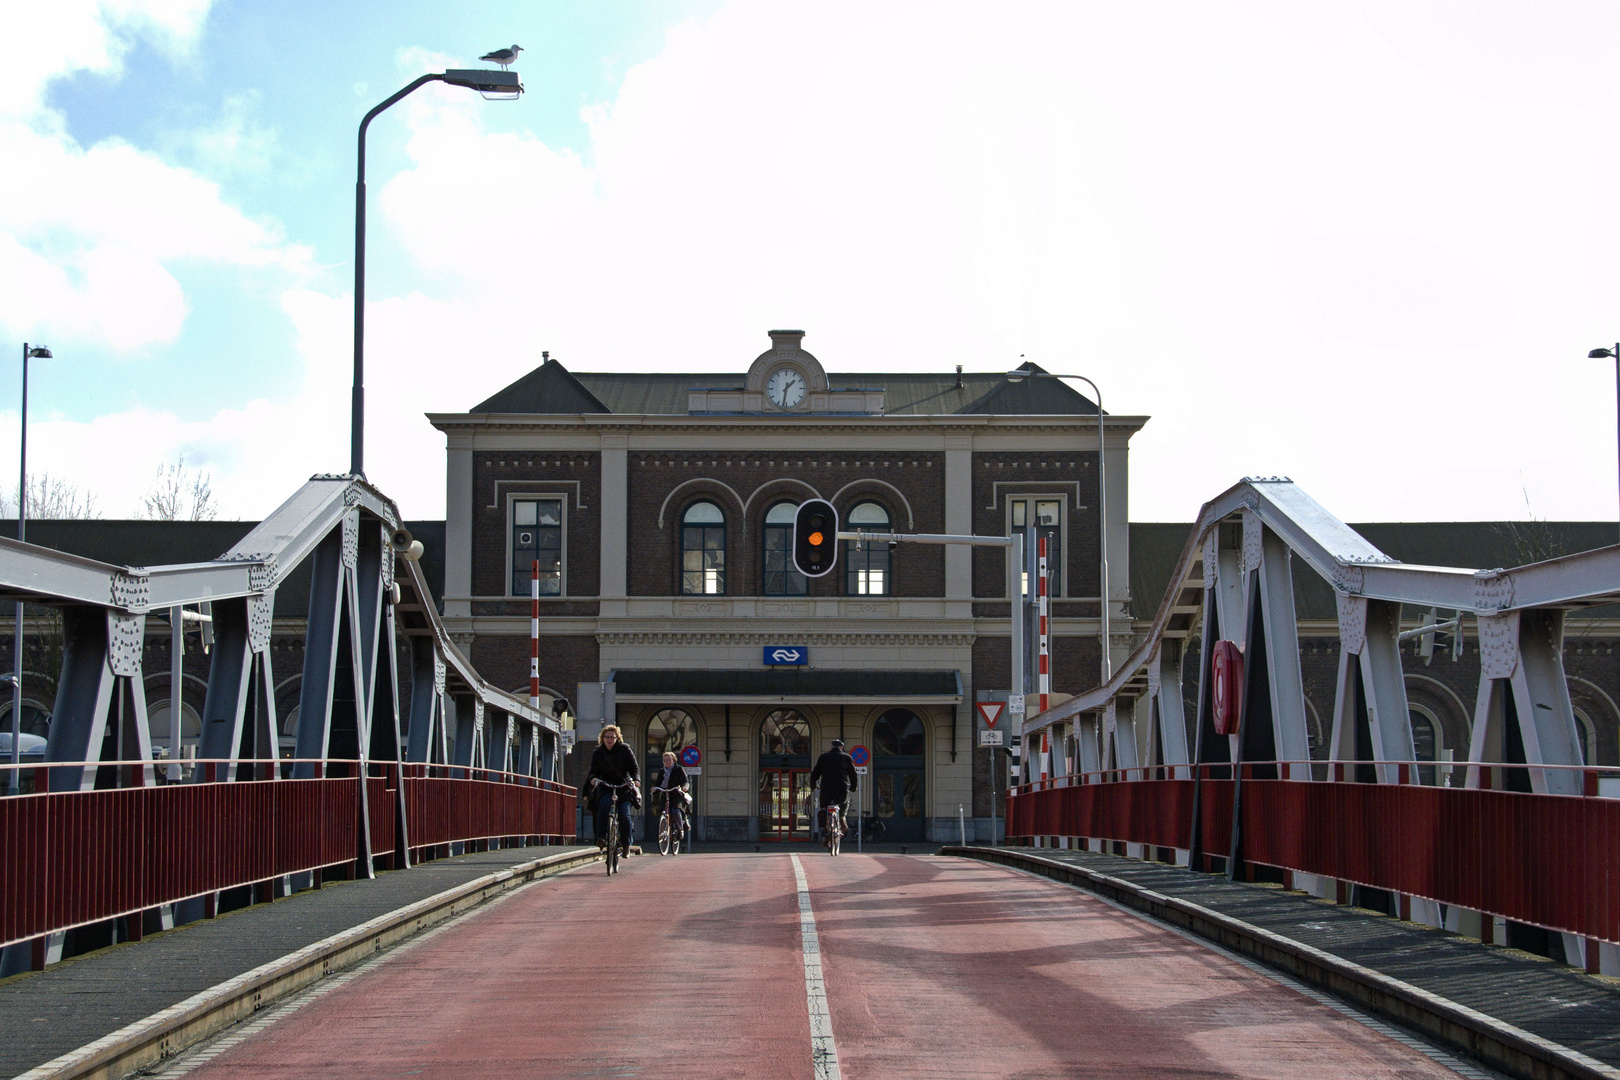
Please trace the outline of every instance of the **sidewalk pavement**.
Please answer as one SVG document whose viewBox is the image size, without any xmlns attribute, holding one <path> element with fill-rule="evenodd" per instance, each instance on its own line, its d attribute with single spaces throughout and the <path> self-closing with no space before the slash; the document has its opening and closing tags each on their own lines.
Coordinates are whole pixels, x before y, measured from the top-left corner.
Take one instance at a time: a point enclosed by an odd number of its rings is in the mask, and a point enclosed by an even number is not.
<svg viewBox="0 0 1620 1080">
<path fill-rule="evenodd" d="M 370 880 L 335 882 L 270 903 L 262 903 L 125 944 L 78 956 L 46 969 L 0 980 L 0 1077 L 12 1077 L 237 976 L 369 920 L 514 865 L 579 848 L 521 846 L 424 863 L 407 870 L 383 873 Z"/>
</svg>

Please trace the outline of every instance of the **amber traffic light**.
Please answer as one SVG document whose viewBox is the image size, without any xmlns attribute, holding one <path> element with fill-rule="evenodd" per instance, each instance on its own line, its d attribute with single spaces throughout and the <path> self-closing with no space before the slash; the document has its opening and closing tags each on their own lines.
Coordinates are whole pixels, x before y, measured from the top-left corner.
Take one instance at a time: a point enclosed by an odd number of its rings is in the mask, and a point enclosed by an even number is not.
<svg viewBox="0 0 1620 1080">
<path fill-rule="evenodd" d="M 838 520 L 836 511 L 830 503 L 819 499 L 811 499 L 800 505 L 795 516 L 792 551 L 796 569 L 807 578 L 821 577 L 830 572 L 836 565 Z"/>
</svg>

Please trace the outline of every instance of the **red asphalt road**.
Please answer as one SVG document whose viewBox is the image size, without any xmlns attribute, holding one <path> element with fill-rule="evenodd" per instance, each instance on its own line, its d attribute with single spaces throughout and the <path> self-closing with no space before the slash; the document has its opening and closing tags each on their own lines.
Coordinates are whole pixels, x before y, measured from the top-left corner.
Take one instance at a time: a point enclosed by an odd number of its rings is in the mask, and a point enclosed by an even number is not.
<svg viewBox="0 0 1620 1080">
<path fill-rule="evenodd" d="M 493 1077 L 813 1078 L 796 885 L 787 853 L 633 857 L 613 880 L 596 867 L 542 882 L 388 960 L 192 1071 L 196 1079 L 307 1077 L 324 1073 L 454 1080 Z M 803 853 L 843 1078 L 1249 1077 L 1455 1077 L 1415 1051 L 1252 971 L 1069 887 L 970 860 Z"/>
</svg>

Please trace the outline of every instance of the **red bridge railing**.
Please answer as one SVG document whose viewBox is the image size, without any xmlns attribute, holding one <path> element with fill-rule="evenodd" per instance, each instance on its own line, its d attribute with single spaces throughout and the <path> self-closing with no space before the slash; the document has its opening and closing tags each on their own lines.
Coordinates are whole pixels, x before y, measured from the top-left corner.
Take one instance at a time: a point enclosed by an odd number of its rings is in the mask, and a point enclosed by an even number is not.
<svg viewBox="0 0 1620 1080">
<path fill-rule="evenodd" d="M 1332 782 L 1254 778 L 1277 770 L 1270 763 L 1245 766 L 1241 789 L 1241 855 L 1244 862 L 1386 890 L 1591 939 L 1620 943 L 1620 799 L 1598 796 L 1600 774 L 1614 776 L 1614 770 L 1582 769 L 1584 796 L 1551 795 L 1416 783 L 1418 765 L 1395 763 L 1401 783 Z M 1196 804 L 1201 848 L 1207 857 L 1225 858 L 1230 854 L 1235 783 L 1229 765 L 1203 766 L 1197 779 L 1154 778 L 1166 769 L 1120 771 L 1048 781 L 1016 789 L 1005 801 L 1008 840 L 1087 838 L 1190 850 Z M 1525 765 L 1469 766 L 1458 763 L 1457 772 L 1477 767 L 1488 786 L 1494 769 L 1527 770 Z"/>
<path fill-rule="evenodd" d="M 354 863 L 368 856 L 362 843 L 360 785 L 356 761 L 314 762 L 317 778 L 220 781 L 228 762 L 187 761 L 188 782 L 84 791 L 47 793 L 47 770 L 78 765 L 28 766 L 31 793 L 0 798 L 0 945 L 6 945 L 238 887 Z M 575 792 L 566 786 L 532 777 L 461 767 L 406 765 L 403 773 L 393 764 L 368 766 L 365 806 L 373 859 L 392 866 L 402 817 L 413 860 L 450 844 L 513 840 L 555 844 L 573 837 Z M 239 777 L 279 777 L 295 762 L 239 762 Z M 139 782 L 143 763 L 118 763 L 119 780 Z M 160 782 L 167 763 L 155 764 Z"/>
</svg>

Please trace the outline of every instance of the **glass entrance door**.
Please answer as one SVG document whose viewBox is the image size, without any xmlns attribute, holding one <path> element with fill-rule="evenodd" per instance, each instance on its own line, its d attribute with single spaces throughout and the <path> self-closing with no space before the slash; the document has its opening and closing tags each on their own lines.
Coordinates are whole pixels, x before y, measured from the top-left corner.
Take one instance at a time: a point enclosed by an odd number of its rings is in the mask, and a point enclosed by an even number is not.
<svg viewBox="0 0 1620 1080">
<path fill-rule="evenodd" d="M 926 730 L 921 720 L 910 710 L 899 708 L 884 712 L 874 727 L 873 813 L 885 826 L 885 840 L 891 842 L 921 841 L 925 838 L 926 818 L 924 758 L 926 743 Z"/>
<path fill-rule="evenodd" d="M 810 789 L 808 769 L 761 769 L 758 810 L 761 840 L 810 840 L 810 818 L 806 803 L 806 796 Z"/>
</svg>

